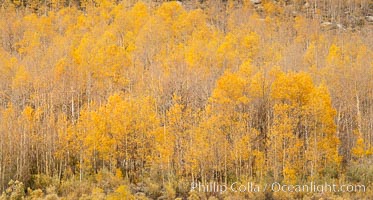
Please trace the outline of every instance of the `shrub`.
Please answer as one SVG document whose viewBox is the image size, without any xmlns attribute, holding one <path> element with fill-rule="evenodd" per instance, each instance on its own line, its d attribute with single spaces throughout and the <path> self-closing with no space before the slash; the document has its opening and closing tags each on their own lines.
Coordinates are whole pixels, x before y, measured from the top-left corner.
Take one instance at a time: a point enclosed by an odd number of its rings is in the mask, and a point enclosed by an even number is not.
<svg viewBox="0 0 373 200">
<path fill-rule="evenodd" d="M 365 185 L 369 185 L 372 183 L 373 179 L 373 165 L 369 164 L 351 164 L 347 169 L 346 177 L 348 181 L 353 182 L 361 183 Z"/>
</svg>

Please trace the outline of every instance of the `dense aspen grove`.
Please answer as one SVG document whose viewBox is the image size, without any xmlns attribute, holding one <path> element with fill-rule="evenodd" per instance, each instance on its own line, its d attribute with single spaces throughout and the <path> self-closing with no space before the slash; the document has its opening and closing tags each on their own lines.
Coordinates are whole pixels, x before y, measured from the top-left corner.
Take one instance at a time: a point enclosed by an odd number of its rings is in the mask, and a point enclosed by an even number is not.
<svg viewBox="0 0 373 200">
<path fill-rule="evenodd" d="M 111 199 L 207 199 L 373 199 L 373 50 L 373 3 L 369 0 L 304 0 L 178 1 L 90 0 L 0 0 L 0 200 L 40 199 Z M 235 182 L 298 184 L 313 182 L 366 184 L 367 192 L 288 193 L 284 192 L 234 193 L 212 193 L 191 191 L 192 182 L 229 184 Z"/>
</svg>

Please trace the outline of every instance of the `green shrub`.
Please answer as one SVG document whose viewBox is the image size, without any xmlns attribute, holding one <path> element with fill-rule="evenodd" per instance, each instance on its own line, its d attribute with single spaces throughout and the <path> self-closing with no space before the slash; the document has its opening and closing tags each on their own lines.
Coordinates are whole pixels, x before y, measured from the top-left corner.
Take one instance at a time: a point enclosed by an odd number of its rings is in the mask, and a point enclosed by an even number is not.
<svg viewBox="0 0 373 200">
<path fill-rule="evenodd" d="M 41 189 L 45 191 L 46 188 L 52 186 L 56 186 L 56 188 L 59 184 L 59 179 L 56 177 L 51 177 L 47 175 L 43 174 L 39 174 L 37 175 L 33 175 L 32 178 L 32 182 L 31 184 L 32 188 L 39 189 Z"/>
<path fill-rule="evenodd" d="M 25 188 L 23 183 L 16 180 L 17 181 L 10 180 L 8 184 L 8 188 L 6 189 L 1 198 L 8 200 L 23 200 L 25 196 Z"/>
<path fill-rule="evenodd" d="M 369 164 L 351 164 L 347 169 L 346 177 L 349 182 L 361 183 L 365 185 L 369 185 L 372 184 L 373 178 L 373 165 Z"/>
<path fill-rule="evenodd" d="M 32 200 L 42 200 L 44 195 L 43 191 L 40 189 L 33 190 L 29 188 L 27 190 L 28 197 L 25 199 Z"/>
</svg>

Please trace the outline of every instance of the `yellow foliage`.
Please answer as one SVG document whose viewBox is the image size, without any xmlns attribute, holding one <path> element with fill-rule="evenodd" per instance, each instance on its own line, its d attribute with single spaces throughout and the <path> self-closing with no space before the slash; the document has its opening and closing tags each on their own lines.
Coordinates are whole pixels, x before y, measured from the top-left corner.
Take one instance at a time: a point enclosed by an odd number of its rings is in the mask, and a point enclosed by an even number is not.
<svg viewBox="0 0 373 200">
<path fill-rule="evenodd" d="M 185 1 L 181 2 L 89 0 L 70 1 L 62 0 L 40 1 L 11 1 L 5 0 L 0 7 L 0 163 L 1 181 L 5 182 L 14 177 L 30 182 L 29 172 L 57 176 L 64 188 L 70 180 L 80 179 L 79 194 L 92 191 L 91 198 L 102 199 L 107 195 L 107 199 L 136 199 L 130 193 L 129 186 L 117 186 L 125 180 L 133 187 L 149 188 L 145 180 L 153 180 L 149 184 L 153 191 L 144 193 L 172 199 L 180 194 L 185 197 L 186 187 L 182 181 L 221 182 L 227 183 L 238 180 L 262 181 L 273 180 L 293 184 L 299 182 L 339 178 L 343 182 L 342 159 L 347 159 L 347 168 L 351 160 L 363 163 L 370 159 L 373 149 L 370 144 L 372 84 L 372 50 L 366 32 L 367 25 L 355 27 L 356 31 L 342 28 L 326 31 L 320 26 L 320 15 L 325 21 L 331 14 L 323 15 L 322 5 L 305 5 L 300 1 L 273 1 L 263 0 L 259 5 L 250 1 Z M 333 11 L 331 16 L 344 21 L 338 13 Z M 365 4 L 351 7 L 357 13 Z M 115 186 L 106 183 L 107 178 L 111 178 Z M 102 170 L 107 170 L 110 176 L 106 177 Z M 114 192 L 107 187 L 116 187 Z M 306 198 L 301 194 L 296 198 Z M 89 180 L 92 175 L 96 180 Z"/>
<path fill-rule="evenodd" d="M 30 84 L 30 82 L 29 82 L 31 79 L 30 75 L 27 70 L 26 70 L 24 66 L 20 66 L 17 70 L 12 82 L 12 89 L 15 90 L 22 89 L 26 89 L 25 87 L 29 86 Z"/>
<path fill-rule="evenodd" d="M 114 193 L 109 194 L 106 199 L 107 200 L 134 200 L 135 198 L 130 192 L 127 186 L 123 185 L 121 185 L 116 189 Z"/>
</svg>

